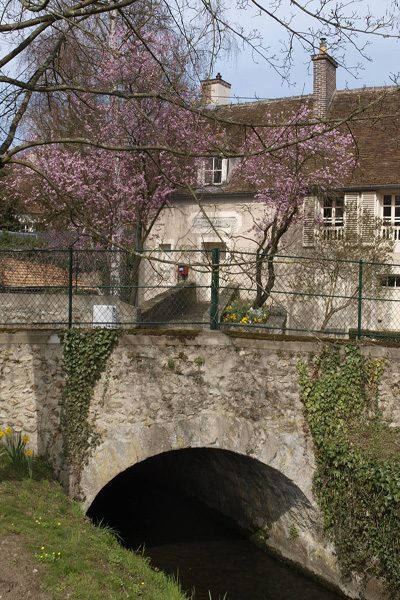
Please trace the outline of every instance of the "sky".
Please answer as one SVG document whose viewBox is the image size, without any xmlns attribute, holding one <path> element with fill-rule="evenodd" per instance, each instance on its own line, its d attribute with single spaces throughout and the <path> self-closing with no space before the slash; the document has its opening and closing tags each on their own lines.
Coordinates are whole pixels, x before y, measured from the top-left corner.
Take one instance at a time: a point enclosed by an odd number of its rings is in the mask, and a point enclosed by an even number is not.
<svg viewBox="0 0 400 600">
<path fill-rule="evenodd" d="M 223 57 L 217 61 L 216 68 L 232 86 L 232 97 L 242 101 L 253 98 L 272 98 L 312 93 L 312 48 L 303 49 L 298 42 L 293 49 L 293 65 L 291 69 L 289 82 L 285 81 L 260 57 L 254 59 L 250 48 L 240 45 L 232 55 Z M 357 43 L 371 42 L 366 50 L 369 60 L 361 55 L 353 44 L 347 44 L 341 56 L 331 53 L 341 63 L 337 70 L 337 89 L 355 88 L 386 85 L 391 83 L 390 75 L 400 73 L 400 40 L 361 35 Z M 239 27 L 243 27 L 248 31 L 256 28 L 273 52 L 280 53 L 286 34 L 282 27 L 265 16 L 257 16 L 254 10 L 247 8 L 243 10 L 228 8 L 229 19 Z M 368 4 L 374 15 L 384 11 L 391 0 L 360 0 L 355 3 L 351 2 L 348 10 L 356 10 L 360 19 L 359 24 L 363 26 L 365 13 Z M 295 17 L 292 23 L 296 29 L 307 31 L 315 25 L 308 17 L 294 12 L 293 8 L 287 5 L 282 8 L 281 14 L 287 16 L 292 13 Z M 273 4 L 273 0 L 263 0 L 265 6 Z M 228 1 L 228 7 L 237 3 Z"/>
</svg>

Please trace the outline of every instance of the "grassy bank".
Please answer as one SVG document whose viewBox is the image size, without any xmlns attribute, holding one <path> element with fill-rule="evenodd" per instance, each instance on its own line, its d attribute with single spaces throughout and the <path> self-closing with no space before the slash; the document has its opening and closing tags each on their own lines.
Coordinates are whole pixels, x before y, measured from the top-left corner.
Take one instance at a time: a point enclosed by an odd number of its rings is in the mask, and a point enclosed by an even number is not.
<svg viewBox="0 0 400 600">
<path fill-rule="evenodd" d="M 38 460 L 33 461 L 33 478 L 29 479 L 26 474 L 11 464 L 8 457 L 0 455 L 0 540 L 12 539 L 23 552 L 29 567 L 39 577 L 41 586 L 52 600 L 66 599 L 73 600 L 125 600 L 129 599 L 152 600 L 187 600 L 178 585 L 161 573 L 152 569 L 144 558 L 122 548 L 110 531 L 94 527 L 83 515 L 80 506 L 67 498 L 58 483 L 52 480 L 46 467 Z"/>
</svg>

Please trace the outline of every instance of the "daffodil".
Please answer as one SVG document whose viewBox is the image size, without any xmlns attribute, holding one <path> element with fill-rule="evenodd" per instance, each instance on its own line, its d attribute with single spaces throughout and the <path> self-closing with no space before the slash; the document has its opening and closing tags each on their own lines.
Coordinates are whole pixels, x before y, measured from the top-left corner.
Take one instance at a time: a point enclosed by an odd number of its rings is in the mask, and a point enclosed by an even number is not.
<svg viewBox="0 0 400 600">
<path fill-rule="evenodd" d="M 29 441 L 29 436 L 25 434 L 25 435 L 22 436 L 22 441 L 25 446 Z"/>
</svg>

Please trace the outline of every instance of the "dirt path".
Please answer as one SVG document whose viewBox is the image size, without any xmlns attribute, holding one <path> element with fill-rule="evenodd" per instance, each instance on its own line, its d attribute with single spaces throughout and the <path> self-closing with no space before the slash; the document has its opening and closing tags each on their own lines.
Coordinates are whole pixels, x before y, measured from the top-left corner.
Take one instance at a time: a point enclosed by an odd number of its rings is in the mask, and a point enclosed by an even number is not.
<svg viewBox="0 0 400 600">
<path fill-rule="evenodd" d="M 8 535 L 0 540 L 0 600 L 51 600 L 50 596 L 44 593 L 40 590 L 39 579 L 40 575 L 29 554 L 25 549 L 23 543 L 23 539 L 16 535 Z"/>
</svg>

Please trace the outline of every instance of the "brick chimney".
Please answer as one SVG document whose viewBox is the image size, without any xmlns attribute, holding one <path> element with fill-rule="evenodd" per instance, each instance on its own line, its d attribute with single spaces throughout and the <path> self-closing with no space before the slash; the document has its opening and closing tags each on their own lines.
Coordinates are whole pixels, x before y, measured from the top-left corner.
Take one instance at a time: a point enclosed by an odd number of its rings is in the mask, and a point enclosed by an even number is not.
<svg viewBox="0 0 400 600">
<path fill-rule="evenodd" d="M 231 84 L 223 80 L 221 74 L 217 73 L 216 77 L 213 79 L 209 79 L 201 81 L 202 89 L 202 94 L 204 102 L 208 105 L 216 106 L 219 105 L 225 105 L 230 103 L 230 94 Z"/>
<path fill-rule="evenodd" d="M 327 52 L 326 38 L 320 38 L 320 45 L 319 54 L 313 56 L 312 60 L 314 64 L 313 70 L 314 88 L 313 86 L 314 106 L 314 113 L 316 117 L 321 119 L 325 118 L 330 104 L 336 90 L 336 71 L 338 64 Z"/>
</svg>

